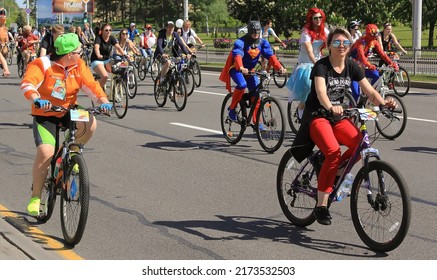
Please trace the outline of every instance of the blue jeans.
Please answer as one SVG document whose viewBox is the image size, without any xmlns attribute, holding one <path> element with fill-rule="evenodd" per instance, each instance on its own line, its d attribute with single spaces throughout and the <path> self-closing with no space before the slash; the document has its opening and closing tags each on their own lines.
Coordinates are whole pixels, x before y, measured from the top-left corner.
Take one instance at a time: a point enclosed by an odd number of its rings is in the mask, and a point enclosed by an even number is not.
<svg viewBox="0 0 437 280">
<path fill-rule="evenodd" d="M 365 69 L 365 74 L 366 78 L 370 79 L 370 83 L 373 85 L 379 78 L 379 71 L 377 70 L 373 70 Z M 356 81 L 352 81 L 352 86 L 351 84 L 352 90 L 352 94 L 355 100 L 358 101 L 360 94 L 360 90 L 359 83 Z"/>
</svg>

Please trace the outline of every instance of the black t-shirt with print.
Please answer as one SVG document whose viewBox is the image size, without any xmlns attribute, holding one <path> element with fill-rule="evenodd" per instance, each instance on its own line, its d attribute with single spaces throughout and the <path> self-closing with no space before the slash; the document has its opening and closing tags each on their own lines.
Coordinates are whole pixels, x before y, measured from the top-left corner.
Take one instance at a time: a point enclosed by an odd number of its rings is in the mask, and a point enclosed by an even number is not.
<svg viewBox="0 0 437 280">
<path fill-rule="evenodd" d="M 364 71 L 357 63 L 350 59 L 345 59 L 345 67 L 341 73 L 337 73 L 333 68 L 329 59 L 329 57 L 325 57 L 316 62 L 312 70 L 310 78 L 312 81 L 311 90 L 306 102 L 306 109 L 313 112 L 323 107 L 317 97 L 314 80 L 315 77 L 324 77 L 325 79 L 327 90 L 327 95 L 331 102 L 340 101 L 344 96 L 345 89 L 350 92 L 352 81 L 359 81 L 366 77 Z"/>
<path fill-rule="evenodd" d="M 96 44 L 100 45 L 100 53 L 103 57 L 101 60 L 105 60 L 109 58 L 111 54 L 112 48 L 112 46 L 116 45 L 118 42 L 116 38 L 114 36 L 110 35 L 109 40 L 105 42 L 102 37 L 102 35 L 100 35 L 96 37 L 94 44 Z M 98 59 L 93 48 L 93 51 L 91 57 L 91 61 L 97 60 L 101 59 Z"/>
</svg>

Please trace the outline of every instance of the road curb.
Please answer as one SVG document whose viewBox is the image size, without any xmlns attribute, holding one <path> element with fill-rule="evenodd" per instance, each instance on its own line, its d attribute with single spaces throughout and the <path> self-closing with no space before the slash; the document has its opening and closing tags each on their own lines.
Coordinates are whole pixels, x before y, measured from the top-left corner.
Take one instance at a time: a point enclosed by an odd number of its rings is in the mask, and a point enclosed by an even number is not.
<svg viewBox="0 0 437 280">
<path fill-rule="evenodd" d="M 2 252 L 6 252 L 6 255 L 0 256 L 0 259 L 11 260 L 15 260 L 19 259 L 24 260 L 58 260 L 63 259 L 52 252 L 47 251 L 39 245 L 30 239 L 26 237 L 23 233 L 16 228 L 7 221 L 7 217 L 0 217 L 0 236 L 4 241 L 3 246 L 7 247 L 7 250 L 2 250 Z"/>
</svg>

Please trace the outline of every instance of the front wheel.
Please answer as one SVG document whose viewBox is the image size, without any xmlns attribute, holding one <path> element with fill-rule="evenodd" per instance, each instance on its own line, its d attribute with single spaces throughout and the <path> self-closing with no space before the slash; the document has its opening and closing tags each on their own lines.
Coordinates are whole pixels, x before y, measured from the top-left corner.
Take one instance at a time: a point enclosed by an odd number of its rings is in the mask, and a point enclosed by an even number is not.
<svg viewBox="0 0 437 280">
<path fill-rule="evenodd" d="M 288 78 L 288 74 L 287 73 L 283 74 L 280 73 L 275 70 L 273 70 L 273 78 L 274 82 L 278 88 L 282 88 L 284 87 L 286 83 Z M 280 63 L 284 69 L 286 69 L 283 63 L 281 61 Z"/>
<path fill-rule="evenodd" d="M 395 94 L 396 94 L 401 97 L 405 96 L 409 91 L 411 83 L 409 75 L 407 71 L 403 67 L 399 66 L 399 71 L 393 73 L 390 82 L 393 88 Z"/>
<path fill-rule="evenodd" d="M 160 107 L 162 107 L 166 104 L 167 98 L 167 87 L 166 83 L 169 83 L 166 81 L 165 83 L 161 84 L 159 79 L 156 79 L 154 85 L 154 96 L 156 104 Z"/>
<path fill-rule="evenodd" d="M 133 67 L 129 67 L 129 69 L 127 73 L 126 81 L 128 89 L 128 94 L 129 98 L 133 99 L 136 96 L 137 92 L 137 77 Z"/>
<path fill-rule="evenodd" d="M 390 251 L 398 247 L 403 241 L 409 229 L 411 214 L 411 205 L 409 191 L 403 178 L 397 169 L 387 162 L 376 160 L 361 168 L 358 173 L 352 186 L 350 203 L 351 214 L 354 226 L 359 236 L 363 242 L 373 250 L 381 252 L 385 252 Z"/>
<path fill-rule="evenodd" d="M 121 79 L 117 79 L 114 83 L 112 91 L 112 97 L 113 105 L 115 113 L 119 119 L 122 119 L 126 115 L 128 107 L 128 101 L 129 97 L 128 94 L 128 90 L 125 82 Z"/>
<path fill-rule="evenodd" d="M 236 121 L 230 119 L 228 115 L 229 108 L 232 100 L 232 93 L 228 93 L 225 97 L 222 104 L 220 118 L 221 122 L 221 126 L 223 134 L 227 142 L 234 144 L 238 143 L 241 139 L 244 133 L 245 129 L 245 125 L 246 107 L 243 105 L 244 101 L 240 102 L 235 109 L 235 114 L 237 117 Z"/>
<path fill-rule="evenodd" d="M 191 59 L 191 70 L 192 70 L 194 75 L 195 85 L 196 87 L 200 87 L 201 83 L 201 69 L 198 61 L 196 60 L 198 59 Z"/>
<path fill-rule="evenodd" d="M 263 149 L 267 152 L 272 153 L 278 150 L 281 146 L 283 142 L 285 135 L 285 122 L 283 112 L 280 104 L 273 96 L 268 96 L 263 98 L 260 104 L 257 114 L 257 120 L 256 131 L 259 143 Z"/>
<path fill-rule="evenodd" d="M 280 206 L 287 219 L 295 225 L 303 227 L 308 226 L 315 222 L 316 219 L 313 213 L 316 206 L 317 184 L 317 178 L 316 171 L 312 164 L 306 159 L 299 163 L 292 155 L 289 148 L 284 154 L 279 164 L 277 174 L 277 193 Z"/>
<path fill-rule="evenodd" d="M 160 75 L 161 71 L 161 65 L 157 59 L 153 59 L 153 62 L 151 63 L 150 70 L 151 77 L 154 82 L 155 82 Z"/>
<path fill-rule="evenodd" d="M 149 65 L 149 59 L 151 58 L 145 58 L 143 59 L 145 60 L 140 62 L 137 70 L 138 72 L 138 77 L 142 82 L 145 79 L 147 71 L 148 63 Z"/>
<path fill-rule="evenodd" d="M 66 175 L 65 186 L 61 192 L 61 201 L 60 205 L 61 217 L 61 225 L 64 238 L 67 244 L 71 245 L 75 245 L 79 243 L 83 235 L 87 221 L 89 204 L 89 177 L 87 168 L 83 157 L 79 154 L 73 154 L 70 161 Z"/>
<path fill-rule="evenodd" d="M 181 75 L 183 77 L 187 90 L 187 96 L 189 96 L 193 93 L 195 86 L 195 82 L 194 75 L 191 69 L 185 68 L 186 69 L 182 70 Z"/>
<path fill-rule="evenodd" d="M 175 105 L 175 106 L 178 111 L 182 111 L 185 107 L 187 102 L 187 89 L 184 80 L 183 76 L 179 76 L 174 82 L 173 87 L 173 98 Z"/>
<path fill-rule="evenodd" d="M 383 109 L 379 115 L 376 122 L 376 126 L 378 131 L 381 135 L 387 139 L 392 140 L 398 137 L 402 134 L 405 129 L 407 122 L 407 111 L 406 107 L 401 98 L 394 94 L 386 94 L 385 98 L 389 97 L 394 99 L 398 106 L 397 108 L 391 109 Z"/>
<path fill-rule="evenodd" d="M 20 59 L 17 60 L 18 75 L 20 78 L 23 77 L 24 71 L 24 60 L 21 56 Z"/>
</svg>

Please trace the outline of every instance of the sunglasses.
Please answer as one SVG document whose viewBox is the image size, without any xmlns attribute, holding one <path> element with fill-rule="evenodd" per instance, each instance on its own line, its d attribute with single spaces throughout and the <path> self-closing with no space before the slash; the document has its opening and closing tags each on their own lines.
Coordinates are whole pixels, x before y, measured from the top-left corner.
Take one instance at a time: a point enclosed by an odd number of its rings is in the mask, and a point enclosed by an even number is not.
<svg viewBox="0 0 437 280">
<path fill-rule="evenodd" d="M 121 34 L 125 35 L 129 34 L 127 32 L 122 32 Z"/>
<path fill-rule="evenodd" d="M 70 53 L 75 54 L 76 54 L 80 56 L 81 54 L 82 56 L 83 50 L 82 49 L 78 51 L 73 51 Z"/>
<path fill-rule="evenodd" d="M 0 9 L 0 15 L 5 16 L 6 14 L 6 10 L 2 9 L 1 11 Z"/>
<path fill-rule="evenodd" d="M 314 20 L 322 20 L 323 17 L 321 16 L 315 16 L 311 18 Z"/>
<path fill-rule="evenodd" d="M 112 29 L 105 29 L 104 31 L 108 32 L 112 32 Z"/>
<path fill-rule="evenodd" d="M 348 40 L 341 41 L 339 40 L 334 40 L 332 43 L 332 47 L 337 48 L 339 48 L 341 44 L 342 45 L 346 48 L 349 48 L 351 46 L 351 42 Z"/>
</svg>

